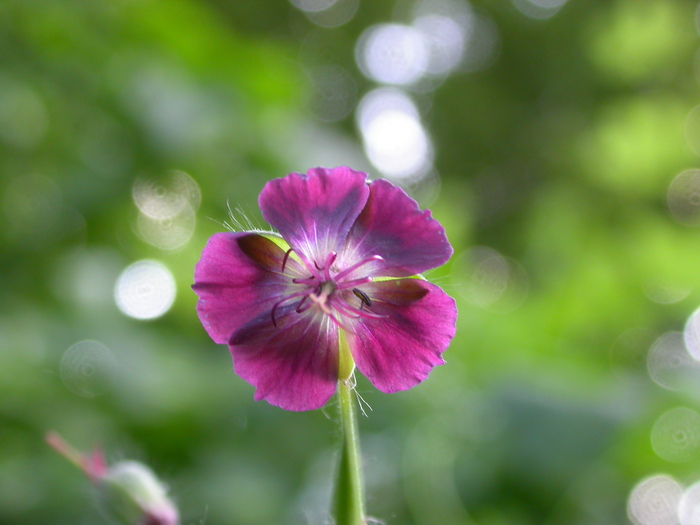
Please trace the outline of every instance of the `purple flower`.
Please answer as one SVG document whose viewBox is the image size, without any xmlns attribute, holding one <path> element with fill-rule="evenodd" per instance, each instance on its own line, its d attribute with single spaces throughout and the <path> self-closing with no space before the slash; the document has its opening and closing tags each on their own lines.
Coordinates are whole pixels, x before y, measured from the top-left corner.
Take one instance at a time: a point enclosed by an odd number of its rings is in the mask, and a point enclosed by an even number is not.
<svg viewBox="0 0 700 525">
<path fill-rule="evenodd" d="M 259 203 L 263 216 L 280 234 L 255 231 L 216 234 L 210 238 L 196 267 L 194 290 L 199 297 L 197 310 L 204 327 L 216 343 L 229 345 L 236 373 L 257 388 L 255 398 L 295 412 L 320 408 L 334 395 L 339 377 L 339 347 L 346 342 L 357 368 L 380 390 L 387 393 L 408 389 L 425 380 L 434 366 L 445 363 L 441 356 L 455 334 L 456 302 L 435 285 L 415 276 L 445 263 L 453 253 L 442 226 L 403 191 L 384 179 L 368 182 L 366 174 L 342 167 L 332 169 L 316 168 L 305 174 L 294 173 L 267 183 L 260 195 Z"/>
</svg>

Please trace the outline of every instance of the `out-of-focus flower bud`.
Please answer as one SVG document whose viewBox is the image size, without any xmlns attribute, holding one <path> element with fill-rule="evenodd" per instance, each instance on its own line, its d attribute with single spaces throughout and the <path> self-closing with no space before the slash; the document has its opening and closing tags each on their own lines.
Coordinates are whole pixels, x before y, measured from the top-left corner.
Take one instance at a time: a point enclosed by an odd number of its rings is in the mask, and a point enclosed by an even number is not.
<svg viewBox="0 0 700 525">
<path fill-rule="evenodd" d="M 139 462 L 126 460 L 108 467 L 101 452 L 97 450 L 89 457 L 74 449 L 55 433 L 49 433 L 46 437 L 47 443 L 65 457 L 82 469 L 92 482 L 95 489 L 96 499 L 99 508 L 106 516 L 123 525 L 179 525 L 179 516 L 177 508 L 167 494 L 167 488 L 148 467 Z"/>
<path fill-rule="evenodd" d="M 134 461 L 122 461 L 108 468 L 106 474 L 98 480 L 95 486 L 99 506 L 105 514 L 125 525 L 177 525 L 179 521 L 177 509 L 168 497 L 166 487 L 160 482 L 149 468 L 142 464 Z"/>
</svg>

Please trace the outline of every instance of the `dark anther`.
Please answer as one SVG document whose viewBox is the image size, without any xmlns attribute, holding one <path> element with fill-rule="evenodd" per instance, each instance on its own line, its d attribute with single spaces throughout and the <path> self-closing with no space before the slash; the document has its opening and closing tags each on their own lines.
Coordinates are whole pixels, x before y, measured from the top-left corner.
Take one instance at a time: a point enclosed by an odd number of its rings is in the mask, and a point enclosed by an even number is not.
<svg viewBox="0 0 700 525">
<path fill-rule="evenodd" d="M 368 295 L 359 289 L 357 288 L 353 288 L 352 291 L 361 301 L 362 305 L 366 305 L 367 307 L 371 307 L 372 302 Z"/>
<path fill-rule="evenodd" d="M 289 250 L 287 250 L 283 259 L 282 266 L 282 273 L 284 273 L 287 261 L 290 255 L 293 250 L 291 247 Z"/>
</svg>

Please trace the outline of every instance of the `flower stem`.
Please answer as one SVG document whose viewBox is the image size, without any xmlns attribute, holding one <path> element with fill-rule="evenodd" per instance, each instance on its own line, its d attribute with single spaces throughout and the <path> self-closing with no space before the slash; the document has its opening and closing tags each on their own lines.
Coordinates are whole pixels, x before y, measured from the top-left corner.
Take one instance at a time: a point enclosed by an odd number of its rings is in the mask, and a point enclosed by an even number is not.
<svg viewBox="0 0 700 525">
<path fill-rule="evenodd" d="M 364 500 L 358 428 L 354 400 L 352 395 L 353 387 L 352 379 L 339 381 L 339 390 L 341 425 L 341 449 L 333 505 L 333 512 L 335 519 L 335 525 L 361 525 L 365 524 L 364 509 Z"/>
<path fill-rule="evenodd" d="M 334 497 L 333 498 L 333 515 L 335 519 L 335 525 L 361 525 L 365 524 L 364 509 L 364 496 L 362 476 L 358 426 L 353 391 L 355 385 L 354 374 L 354 362 L 346 341 L 344 333 L 341 329 L 340 334 L 339 393 L 341 436 L 341 446 Z"/>
</svg>

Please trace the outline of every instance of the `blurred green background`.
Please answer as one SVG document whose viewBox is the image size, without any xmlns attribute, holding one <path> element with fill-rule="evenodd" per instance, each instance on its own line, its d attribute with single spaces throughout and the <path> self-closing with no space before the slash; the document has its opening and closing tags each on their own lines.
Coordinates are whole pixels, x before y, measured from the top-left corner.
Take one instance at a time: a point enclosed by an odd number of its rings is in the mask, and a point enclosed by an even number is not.
<svg viewBox="0 0 700 525">
<path fill-rule="evenodd" d="M 700 504 L 700 372 L 697 323 L 687 322 L 700 304 L 700 63 L 695 0 L 233 0 L 4 0 L 0 10 L 0 524 L 105 524 L 92 503 L 89 485 L 79 471 L 43 444 L 43 434 L 52 428 L 84 451 L 101 444 L 111 462 L 127 457 L 149 463 L 169 485 L 186 524 L 325 524 L 336 445 L 336 405 L 310 413 L 290 413 L 253 400 L 253 388 L 233 374 L 228 351 L 209 340 L 195 314 L 192 271 L 207 238 L 232 219 L 261 224 L 256 198 L 265 181 L 316 166 L 348 165 L 402 185 L 444 224 L 456 252 L 449 264 L 427 275 L 459 301 L 458 332 L 442 366 L 423 384 L 407 392 L 384 396 L 360 377 L 358 391 L 372 408 L 361 422 L 369 514 L 388 524 L 690 524 Z"/>
</svg>

